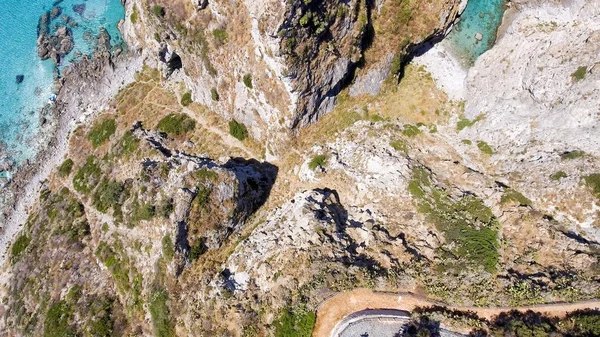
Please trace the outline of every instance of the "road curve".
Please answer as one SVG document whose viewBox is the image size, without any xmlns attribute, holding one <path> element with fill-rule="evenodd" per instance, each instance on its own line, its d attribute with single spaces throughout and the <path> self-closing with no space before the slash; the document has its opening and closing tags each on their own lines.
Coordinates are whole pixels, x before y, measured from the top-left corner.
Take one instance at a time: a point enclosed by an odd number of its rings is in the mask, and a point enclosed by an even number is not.
<svg viewBox="0 0 600 337">
<path fill-rule="evenodd" d="M 415 308 L 446 304 L 430 300 L 424 297 L 408 293 L 398 293 L 398 294 L 375 292 L 369 289 L 357 289 L 349 292 L 344 292 L 332 297 L 321 304 L 317 310 L 317 319 L 313 333 L 313 337 L 330 337 L 337 325 L 345 318 L 354 313 L 366 310 L 385 309 L 398 310 L 411 313 Z M 505 307 L 492 307 L 494 308 L 448 306 L 449 309 L 474 312 L 482 318 L 490 319 L 502 312 L 513 310 L 525 311 L 532 310 L 553 316 L 562 317 L 567 313 L 575 310 L 600 308 L 600 300 L 592 300 L 573 303 L 558 303 L 515 308 Z"/>
<path fill-rule="evenodd" d="M 337 324 L 330 334 L 330 337 L 353 337 L 362 336 L 385 337 L 392 337 L 402 330 L 405 324 L 409 323 L 411 319 L 410 313 L 405 311 L 384 309 L 385 310 L 366 310 L 357 312 L 349 315 Z M 455 333 L 440 326 L 439 332 L 441 337 L 461 337 L 465 335 Z"/>
</svg>

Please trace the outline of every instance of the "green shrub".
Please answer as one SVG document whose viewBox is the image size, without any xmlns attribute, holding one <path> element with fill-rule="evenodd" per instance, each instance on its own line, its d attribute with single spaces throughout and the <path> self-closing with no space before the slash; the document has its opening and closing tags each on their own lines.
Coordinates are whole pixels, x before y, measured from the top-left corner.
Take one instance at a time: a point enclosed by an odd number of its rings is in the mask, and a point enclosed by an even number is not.
<svg viewBox="0 0 600 337">
<path fill-rule="evenodd" d="M 13 243 L 11 249 L 11 254 L 13 259 L 17 259 L 20 255 L 21 253 L 25 251 L 29 244 L 30 244 L 31 240 L 26 234 L 21 234 Z"/>
<path fill-rule="evenodd" d="M 597 174 L 592 174 L 584 177 L 584 180 L 586 184 L 591 190 L 594 195 L 599 198 L 600 198 L 600 173 L 595 173 Z"/>
<path fill-rule="evenodd" d="M 468 145 L 472 145 L 472 141 L 468 139 L 463 139 L 461 142 L 464 144 Z"/>
<path fill-rule="evenodd" d="M 408 137 L 414 137 L 420 134 L 421 132 L 419 128 L 417 126 L 409 124 L 405 124 L 402 131 L 403 134 Z"/>
<path fill-rule="evenodd" d="M 162 239 L 161 241 L 162 245 L 162 251 L 163 255 L 167 261 L 171 261 L 173 257 L 175 252 L 174 245 L 170 235 L 166 234 Z"/>
<path fill-rule="evenodd" d="M 275 330 L 275 337 L 310 337 L 312 334 L 316 320 L 316 316 L 314 312 L 301 308 L 285 308 L 279 318 L 274 322 Z"/>
<path fill-rule="evenodd" d="M 194 174 L 197 179 L 200 180 L 204 181 L 209 180 L 214 180 L 218 178 L 218 174 L 215 172 L 211 170 L 206 168 L 201 168 L 203 169 L 196 170 Z"/>
<path fill-rule="evenodd" d="M 248 131 L 246 127 L 243 123 L 240 123 L 235 120 L 231 120 L 230 122 L 229 120 L 229 131 L 232 136 L 237 139 L 241 141 L 242 141 L 247 138 L 248 134 Z"/>
<path fill-rule="evenodd" d="M 90 192 L 98 183 L 102 174 L 101 168 L 99 166 L 95 157 L 90 155 L 86 160 L 86 162 L 78 171 L 73 178 L 73 185 L 76 191 L 86 194 Z"/>
<path fill-rule="evenodd" d="M 576 71 L 571 74 L 571 77 L 576 81 L 580 81 L 584 79 L 587 73 L 587 67 L 585 66 L 580 66 Z"/>
<path fill-rule="evenodd" d="M 472 126 L 476 123 L 482 120 L 485 116 L 484 114 L 480 114 L 473 120 L 472 121 L 468 119 L 463 116 L 462 115 L 457 123 L 457 131 L 460 131 L 468 127 Z"/>
<path fill-rule="evenodd" d="M 216 88 L 212 88 L 211 91 L 211 97 L 213 101 L 219 101 L 220 99 L 220 97 L 218 93 Z"/>
<path fill-rule="evenodd" d="M 566 329 L 566 336 L 600 336 L 600 311 L 596 310 L 587 309 L 585 310 L 579 310 L 568 314 L 566 318 L 562 322 Z"/>
<path fill-rule="evenodd" d="M 187 92 L 182 96 L 181 100 L 181 104 L 184 106 L 188 106 L 193 102 L 192 98 L 192 94 L 191 92 Z"/>
<path fill-rule="evenodd" d="M 106 119 L 101 122 L 102 123 L 94 125 L 88 134 L 88 139 L 94 148 L 98 147 L 106 141 L 115 133 L 116 129 L 116 121 L 113 119 Z"/>
<path fill-rule="evenodd" d="M 192 262 L 196 260 L 203 254 L 207 251 L 207 248 L 204 242 L 204 240 L 199 240 L 201 241 L 195 244 L 190 247 L 189 258 Z"/>
<path fill-rule="evenodd" d="M 195 128 L 196 122 L 186 114 L 176 114 L 172 113 L 163 118 L 157 125 L 157 129 L 162 132 L 172 135 L 181 135 L 190 131 Z"/>
<path fill-rule="evenodd" d="M 247 88 L 248 87 L 249 89 L 253 89 L 253 85 L 252 76 L 251 74 L 245 74 L 243 77 L 243 82 Z"/>
<path fill-rule="evenodd" d="M 324 167 L 327 161 L 327 156 L 322 154 L 314 157 L 312 159 L 308 164 L 308 166 L 311 170 L 315 170 L 318 167 Z"/>
<path fill-rule="evenodd" d="M 215 40 L 218 44 L 223 44 L 227 41 L 228 37 L 228 34 L 226 30 L 224 29 L 214 29 L 212 33 Z"/>
<path fill-rule="evenodd" d="M 45 316 L 43 336 L 46 337 L 73 337 L 77 336 L 76 331 L 70 327 L 70 323 L 73 314 L 72 309 L 65 301 L 60 301 L 50 306 Z"/>
<path fill-rule="evenodd" d="M 477 144 L 477 146 L 481 152 L 488 155 L 492 155 L 494 152 L 490 146 L 484 141 L 478 141 Z"/>
<path fill-rule="evenodd" d="M 585 152 L 583 151 L 577 150 L 575 151 L 571 151 L 563 153 L 560 155 L 561 159 L 566 160 L 576 159 L 584 156 L 585 154 Z"/>
<path fill-rule="evenodd" d="M 151 316 L 154 336 L 161 337 L 168 337 L 175 336 L 173 325 L 171 320 L 169 308 L 167 303 L 168 299 L 168 294 L 165 289 L 154 290 L 150 296 L 149 303 L 149 309 Z"/>
<path fill-rule="evenodd" d="M 532 204 L 531 200 L 530 200 L 524 196 L 519 192 L 512 189 L 508 189 L 504 191 L 504 193 L 501 198 L 501 204 L 505 204 L 510 202 L 514 202 L 519 204 L 519 206 L 531 206 Z"/>
<path fill-rule="evenodd" d="M 556 181 L 558 181 L 562 179 L 563 178 L 567 177 L 567 176 L 566 172 L 562 171 L 559 171 L 555 173 L 551 175 L 550 174 L 550 179 Z"/>
<path fill-rule="evenodd" d="M 69 175 L 71 172 L 74 164 L 73 160 L 69 158 L 70 159 L 66 159 L 60 166 L 59 165 L 58 172 L 61 177 L 65 177 Z"/>
<path fill-rule="evenodd" d="M 429 172 L 422 168 L 415 168 L 412 173 L 412 177 L 409 183 L 408 189 L 417 204 L 418 211 L 426 216 L 446 238 L 446 242 L 452 242 L 452 256 L 456 256 L 456 268 L 462 268 L 461 263 L 478 266 L 483 266 L 488 272 L 493 273 L 496 269 L 499 257 L 498 248 L 497 230 L 499 223 L 491 211 L 479 198 L 469 195 L 457 199 L 453 199 L 448 192 L 434 185 L 431 180 Z"/>
<path fill-rule="evenodd" d="M 119 143 L 117 145 L 118 148 L 116 152 L 120 155 L 128 155 L 134 153 L 138 149 L 140 141 L 139 140 L 132 132 L 128 130 L 123 136 Z"/>
<path fill-rule="evenodd" d="M 404 154 L 406 154 L 408 150 L 408 149 L 407 145 L 405 141 L 401 139 L 397 139 L 390 142 L 390 147 L 391 145 L 395 150 Z"/>
<path fill-rule="evenodd" d="M 152 8 L 152 12 L 158 17 L 160 18 L 164 17 L 166 13 L 164 7 L 158 5 L 154 5 Z"/>
<path fill-rule="evenodd" d="M 111 208 L 115 209 L 119 207 L 119 203 L 121 195 L 124 189 L 123 185 L 121 183 L 104 179 L 98 186 L 93 196 L 93 203 L 97 210 L 103 213 L 105 213 Z"/>
<path fill-rule="evenodd" d="M 135 6 L 134 4 L 132 11 L 132 14 L 130 16 L 130 20 L 132 24 L 136 24 L 138 21 L 138 17 L 139 15 L 136 4 Z"/>
</svg>

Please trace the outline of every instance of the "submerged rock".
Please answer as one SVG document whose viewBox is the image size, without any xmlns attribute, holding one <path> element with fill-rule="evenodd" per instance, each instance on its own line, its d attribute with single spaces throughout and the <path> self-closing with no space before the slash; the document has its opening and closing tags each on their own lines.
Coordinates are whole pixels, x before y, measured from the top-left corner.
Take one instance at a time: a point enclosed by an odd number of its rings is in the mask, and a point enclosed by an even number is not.
<svg viewBox="0 0 600 337">
<path fill-rule="evenodd" d="M 23 82 L 24 80 L 24 75 L 17 75 L 16 78 L 16 83 L 19 84 Z"/>
<path fill-rule="evenodd" d="M 84 3 L 80 4 L 74 4 L 72 8 L 74 12 L 80 15 L 83 15 L 86 9 L 86 4 Z"/>
</svg>

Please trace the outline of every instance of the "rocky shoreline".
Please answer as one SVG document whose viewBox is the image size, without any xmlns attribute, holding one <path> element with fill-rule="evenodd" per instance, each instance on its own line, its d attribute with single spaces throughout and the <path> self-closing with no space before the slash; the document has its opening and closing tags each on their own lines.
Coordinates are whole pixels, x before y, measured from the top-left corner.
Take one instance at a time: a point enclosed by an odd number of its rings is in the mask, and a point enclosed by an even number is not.
<svg viewBox="0 0 600 337">
<path fill-rule="evenodd" d="M 0 230 L 0 264 L 3 264 L 7 249 L 15 234 L 20 231 L 27 219 L 28 210 L 38 197 L 39 190 L 54 168 L 60 164 L 68 151 L 68 142 L 71 132 L 78 126 L 93 119 L 95 115 L 104 110 L 120 88 L 134 80 L 134 74 L 142 68 L 142 58 L 130 52 L 125 53 L 118 49 L 112 52 L 104 48 L 107 43 L 99 43 L 99 49 L 92 58 L 85 57 L 79 62 L 64 69 L 62 78 L 56 79 L 57 95 L 54 105 L 47 105 L 40 111 L 41 125 L 38 143 L 40 147 L 35 157 L 22 164 L 15 172 L 12 181 L 3 188 L 4 205 L 0 205 L 0 222 L 3 226 Z M 101 33 L 98 42 L 106 41 L 106 35 Z"/>
</svg>

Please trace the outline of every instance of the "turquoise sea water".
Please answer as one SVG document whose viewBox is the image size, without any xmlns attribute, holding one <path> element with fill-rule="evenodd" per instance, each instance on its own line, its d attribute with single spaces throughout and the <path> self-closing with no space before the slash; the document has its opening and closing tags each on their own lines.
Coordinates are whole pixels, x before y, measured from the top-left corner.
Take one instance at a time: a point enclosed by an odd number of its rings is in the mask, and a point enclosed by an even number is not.
<svg viewBox="0 0 600 337">
<path fill-rule="evenodd" d="M 453 28 L 452 32 L 448 35 L 447 39 L 451 44 L 460 58 L 465 62 L 467 66 L 471 66 L 479 56 L 491 48 L 495 41 L 497 32 L 502 20 L 503 15 L 505 10 L 506 0 L 469 0 L 466 8 L 461 17 L 461 21 Z M 475 37 L 477 33 L 481 33 L 483 37 L 482 41 L 477 41 Z"/>
<path fill-rule="evenodd" d="M 51 60 L 41 61 L 37 55 L 37 29 L 39 17 L 56 6 L 62 7 L 62 15 L 50 23 L 51 32 L 64 22 L 64 15 L 70 16 L 77 26 L 72 29 L 75 45 L 73 51 L 64 59 L 58 69 L 62 68 L 75 61 L 84 54 L 92 54 L 95 42 L 94 38 L 98 33 L 100 27 L 105 27 L 111 36 L 111 43 L 115 45 L 123 42 L 117 27 L 118 21 L 124 18 L 124 9 L 119 0 L 2 0 L 2 10 L 0 16 L 0 142 L 13 160 L 19 163 L 35 155 L 35 139 L 39 125 L 39 111 L 47 102 L 52 93 L 52 87 L 55 74 L 55 65 Z M 85 9 L 82 14 L 74 12 L 73 5 L 85 4 Z M 25 75 L 22 84 L 17 84 L 16 75 Z M 0 167 L 3 162 L 0 157 Z"/>
</svg>

